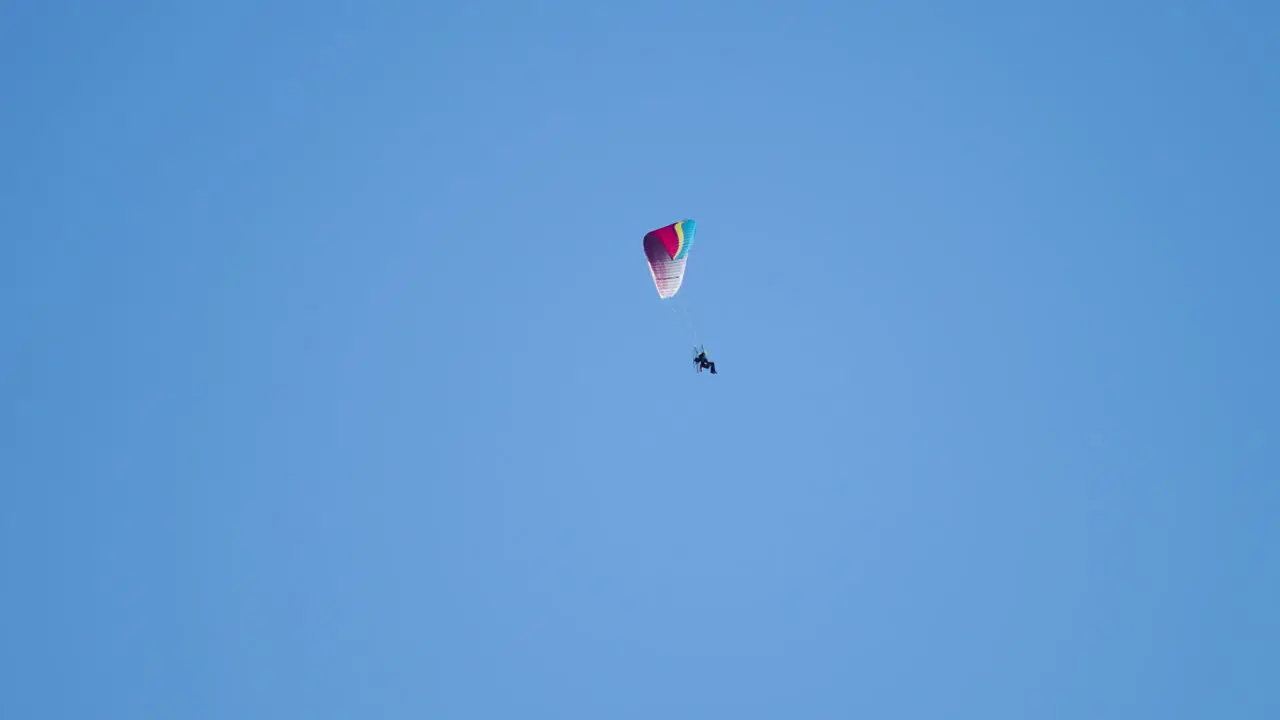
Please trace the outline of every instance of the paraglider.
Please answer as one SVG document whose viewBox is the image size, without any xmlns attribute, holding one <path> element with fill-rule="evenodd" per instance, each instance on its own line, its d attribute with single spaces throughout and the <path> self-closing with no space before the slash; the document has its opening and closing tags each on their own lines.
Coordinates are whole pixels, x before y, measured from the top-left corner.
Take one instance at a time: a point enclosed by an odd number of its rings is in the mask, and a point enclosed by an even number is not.
<svg viewBox="0 0 1280 720">
<path fill-rule="evenodd" d="M 710 374 L 717 374 L 716 366 L 714 362 L 708 359 L 705 349 L 697 348 L 694 359 L 694 363 L 697 368 L 697 372 L 701 373 L 703 369 L 709 369 Z"/>
<path fill-rule="evenodd" d="M 689 250 L 693 243 L 697 225 L 693 220 L 687 219 L 649 232 L 644 237 L 644 248 L 653 279 L 660 298 L 668 299 L 676 295 L 683 283 Z"/>
<path fill-rule="evenodd" d="M 677 296 L 683 284 L 690 250 L 696 233 L 696 222 L 690 218 L 647 232 L 643 239 L 643 245 L 651 276 L 660 299 L 667 300 Z M 711 374 L 718 374 L 714 363 L 708 359 L 704 348 L 696 345 L 694 359 L 698 372 L 708 368 Z M 697 332 L 681 301 L 681 308 L 697 341 Z"/>
</svg>

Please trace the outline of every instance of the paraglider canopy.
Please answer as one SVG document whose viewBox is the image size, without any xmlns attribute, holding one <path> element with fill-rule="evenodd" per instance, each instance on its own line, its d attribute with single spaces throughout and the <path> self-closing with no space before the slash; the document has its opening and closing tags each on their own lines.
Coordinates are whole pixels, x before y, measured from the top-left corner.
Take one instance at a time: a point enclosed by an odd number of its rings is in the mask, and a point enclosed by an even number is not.
<svg viewBox="0 0 1280 720">
<path fill-rule="evenodd" d="M 654 282 L 660 298 L 665 299 L 673 297 L 679 290 L 683 281 L 688 253 L 694 239 L 696 224 L 692 219 L 687 219 L 651 231 L 644 236 L 643 245 Z"/>
</svg>

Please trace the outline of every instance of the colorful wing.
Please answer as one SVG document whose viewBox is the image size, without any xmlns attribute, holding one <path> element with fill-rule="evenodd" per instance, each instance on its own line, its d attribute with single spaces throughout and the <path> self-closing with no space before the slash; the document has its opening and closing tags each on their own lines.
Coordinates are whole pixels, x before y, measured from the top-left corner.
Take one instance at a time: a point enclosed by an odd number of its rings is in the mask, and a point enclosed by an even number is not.
<svg viewBox="0 0 1280 720">
<path fill-rule="evenodd" d="M 679 290 L 683 281 L 688 253 L 694 239 L 696 225 L 693 220 L 687 219 L 652 231 L 645 235 L 643 245 L 654 282 L 660 297 L 666 299 L 674 296 Z"/>
</svg>

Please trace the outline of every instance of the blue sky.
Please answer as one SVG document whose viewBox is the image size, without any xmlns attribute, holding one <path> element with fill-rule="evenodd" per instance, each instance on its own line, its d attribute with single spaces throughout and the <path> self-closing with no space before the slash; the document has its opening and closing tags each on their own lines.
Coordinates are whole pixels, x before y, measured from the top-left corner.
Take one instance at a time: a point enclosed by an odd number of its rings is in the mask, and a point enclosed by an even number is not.
<svg viewBox="0 0 1280 720">
<path fill-rule="evenodd" d="M 1277 187 L 1280 182 L 1279 6 L 1266 2 L 624 3 L 7 3 L 0 26 L 4 357 L 0 713 L 5 718 L 945 718 L 1276 718 L 1280 712 L 1277 411 Z M 682 297 L 721 374 L 694 374 L 685 321 L 655 294 L 640 247 L 644 232 L 688 216 L 699 222 Z"/>
</svg>

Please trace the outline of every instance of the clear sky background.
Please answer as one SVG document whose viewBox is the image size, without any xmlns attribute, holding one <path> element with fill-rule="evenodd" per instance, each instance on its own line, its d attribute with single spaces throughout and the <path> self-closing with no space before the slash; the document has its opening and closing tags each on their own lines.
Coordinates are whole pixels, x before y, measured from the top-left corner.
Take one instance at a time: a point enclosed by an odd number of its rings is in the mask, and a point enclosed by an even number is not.
<svg viewBox="0 0 1280 720">
<path fill-rule="evenodd" d="M 1280 718 L 1280 439 L 1277 262 L 1280 258 L 1280 3 L 1220 1 L 734 2 L 66 2 L 17 0 L 0 9 L 1 374 L 0 716 L 6 718 L 806 719 L 1063 719 Z M 655 293 L 640 246 L 644 232 L 688 216 L 699 223 L 682 297 L 721 374 L 695 374 L 685 320 Z"/>
</svg>

